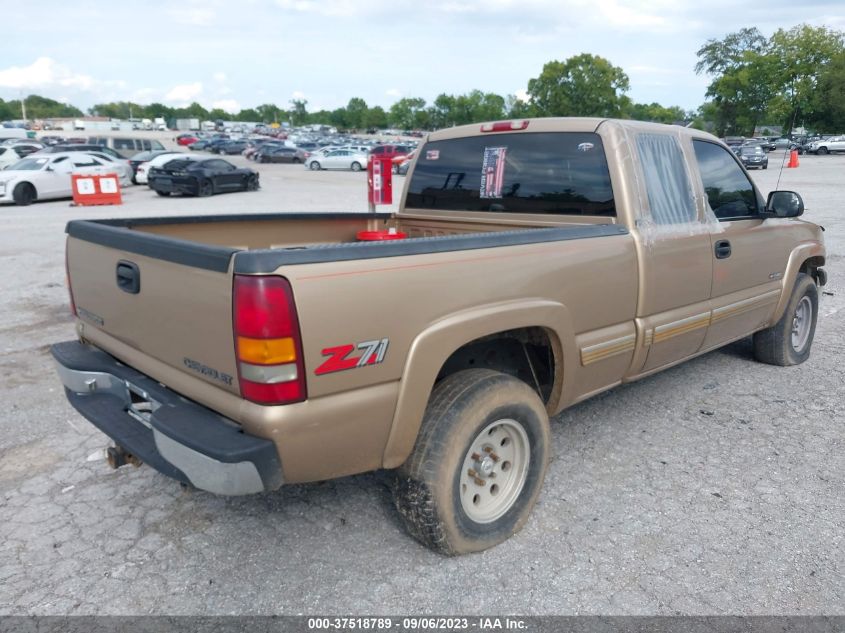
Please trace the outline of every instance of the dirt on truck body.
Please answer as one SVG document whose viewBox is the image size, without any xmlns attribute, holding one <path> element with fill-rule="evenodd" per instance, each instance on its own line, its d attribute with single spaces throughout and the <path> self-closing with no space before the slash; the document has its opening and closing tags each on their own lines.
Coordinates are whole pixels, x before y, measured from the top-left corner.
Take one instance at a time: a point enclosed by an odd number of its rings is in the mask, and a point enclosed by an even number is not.
<svg viewBox="0 0 845 633">
<path fill-rule="evenodd" d="M 825 284 L 825 252 L 820 227 L 799 218 L 804 206 L 798 193 L 777 191 L 764 200 L 733 153 L 712 135 L 679 127 L 598 119 L 537 119 L 459 127 L 432 133 L 417 151 L 397 214 L 301 214 L 75 221 L 68 224 L 67 261 L 78 340 L 54 345 L 53 352 L 68 399 L 79 412 L 114 440 L 113 461 L 139 460 L 176 479 L 219 494 L 246 494 L 384 468 L 396 470 L 395 503 L 410 532 L 423 543 L 448 555 L 480 550 L 503 541 L 523 526 L 541 489 L 549 457 L 549 417 L 584 399 L 752 334 L 757 359 L 777 365 L 799 364 L 809 356 L 818 312 L 818 286 Z M 387 231 L 407 238 L 359 242 L 361 231 Z"/>
</svg>

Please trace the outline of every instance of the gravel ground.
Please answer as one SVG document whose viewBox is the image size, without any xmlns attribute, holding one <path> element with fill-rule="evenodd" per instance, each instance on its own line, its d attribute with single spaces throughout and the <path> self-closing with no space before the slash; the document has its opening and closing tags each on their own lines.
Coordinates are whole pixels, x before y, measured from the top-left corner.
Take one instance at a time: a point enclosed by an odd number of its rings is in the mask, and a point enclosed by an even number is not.
<svg viewBox="0 0 845 633">
<path fill-rule="evenodd" d="M 807 206 L 805 217 L 827 227 L 829 282 L 811 359 L 800 367 L 780 368 L 755 363 L 746 340 L 634 384 L 620 387 L 562 413 L 553 424 L 553 459 L 540 500 L 526 529 L 503 545 L 480 554 L 450 560 L 430 552 L 405 535 L 390 499 L 387 473 L 375 473 L 243 498 L 224 498 L 182 488 L 148 468 L 109 471 L 102 454 L 108 440 L 67 405 L 48 355 L 48 344 L 74 337 L 64 282 L 63 226 L 71 218 L 266 211 L 366 210 L 363 174 L 312 172 L 296 166 L 261 165 L 262 191 L 201 199 L 159 198 L 144 187 L 128 188 L 123 207 L 78 209 L 64 201 L 0 209 L 0 351 L 1 399 L 0 425 L 0 614 L 400 614 L 429 612 L 479 614 L 843 614 L 843 561 L 845 524 L 843 444 L 843 294 L 845 231 L 845 156 L 805 157 L 798 169 L 783 170 L 779 187 L 802 192 Z M 764 192 L 775 188 L 782 153 L 774 153 L 770 169 L 752 174 Z"/>
</svg>

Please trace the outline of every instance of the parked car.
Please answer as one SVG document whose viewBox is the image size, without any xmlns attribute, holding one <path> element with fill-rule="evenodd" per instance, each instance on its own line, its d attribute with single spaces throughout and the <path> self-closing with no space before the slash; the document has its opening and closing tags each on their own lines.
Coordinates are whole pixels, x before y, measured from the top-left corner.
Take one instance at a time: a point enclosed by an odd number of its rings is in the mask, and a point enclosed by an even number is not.
<svg viewBox="0 0 845 633">
<path fill-rule="evenodd" d="M 134 183 L 133 179 L 134 173 L 127 160 L 123 159 L 117 159 L 101 152 L 93 152 L 84 152 L 95 157 L 106 164 L 111 166 L 114 173 L 118 175 L 121 187 L 126 187 Z"/>
<path fill-rule="evenodd" d="M 763 137 L 754 137 L 746 140 L 746 144 L 752 143 L 761 147 L 764 151 L 769 152 L 774 151 L 777 147 L 775 142 Z"/>
<path fill-rule="evenodd" d="M 96 151 L 118 159 L 124 159 L 124 157 L 112 148 L 96 144 L 74 143 L 69 143 L 65 144 L 58 144 L 50 146 L 38 151 L 37 154 L 59 153 L 79 151 L 83 152 L 88 151 Z"/>
<path fill-rule="evenodd" d="M 229 191 L 253 191 L 259 188 L 259 174 L 250 168 L 239 168 L 222 159 L 212 158 L 200 160 L 182 159 L 171 160 L 164 166 L 151 169 L 149 175 L 149 186 L 162 196 L 169 196 L 172 192 L 199 196 L 208 196 Z"/>
<path fill-rule="evenodd" d="M 217 153 L 224 155 L 231 155 L 240 154 L 247 149 L 248 145 L 247 141 L 243 140 L 229 140 L 215 147 Z"/>
<path fill-rule="evenodd" d="M 176 137 L 176 141 L 178 145 L 183 146 L 188 146 L 193 144 L 200 140 L 198 137 L 193 134 L 181 134 Z"/>
<path fill-rule="evenodd" d="M 835 136 L 829 138 L 815 141 L 811 143 L 807 151 L 810 153 L 821 155 L 825 155 L 829 153 L 845 152 L 845 136 Z"/>
<path fill-rule="evenodd" d="M 744 166 L 748 169 L 756 168 L 759 169 L 767 169 L 768 165 L 768 157 L 763 149 L 760 145 L 743 145 L 740 149 L 738 155 Z"/>
<path fill-rule="evenodd" d="M 277 147 L 262 148 L 255 156 L 256 162 L 265 163 L 298 163 L 302 162 L 297 153 L 297 149 L 289 147 Z"/>
<path fill-rule="evenodd" d="M 30 146 L 20 144 L 18 145 L 6 145 L 0 146 L 0 171 L 16 163 L 33 152 Z"/>
<path fill-rule="evenodd" d="M 211 143 L 213 139 L 209 139 L 200 139 L 196 142 L 189 145 L 188 148 L 192 151 L 202 150 L 206 150 Z"/>
<path fill-rule="evenodd" d="M 383 145 L 378 145 L 371 148 L 369 153 L 375 158 L 388 158 L 392 159 L 398 156 L 407 156 L 412 150 L 412 148 L 406 145 L 397 145 L 385 144 Z"/>
<path fill-rule="evenodd" d="M 33 154 L 19 161 L 0 173 L 0 203 L 14 203 L 21 206 L 26 206 L 37 200 L 42 200 L 72 197 L 71 173 L 92 173 L 105 174 L 114 172 L 114 166 L 103 159 L 83 152 L 66 152 L 53 154 Z"/>
<path fill-rule="evenodd" d="M 400 168 L 404 166 L 404 173 L 408 173 L 407 172 L 408 165 L 415 155 L 415 150 L 406 155 L 399 155 L 395 156 L 392 160 L 392 170 L 394 174 L 400 174 Z"/>
<path fill-rule="evenodd" d="M 333 150 L 320 154 L 312 154 L 307 160 L 306 164 L 309 169 L 314 170 L 328 169 L 360 171 L 366 168 L 368 159 L 368 155 L 360 152 L 354 152 L 350 150 Z"/>
<path fill-rule="evenodd" d="M 140 151 L 151 150 L 161 150 L 165 149 L 162 143 L 156 140 L 136 138 L 118 137 L 89 137 L 88 143 L 107 147 L 113 150 L 122 158 L 128 158 Z"/>
<path fill-rule="evenodd" d="M 135 178 L 137 184 L 148 184 L 148 178 L 150 171 L 154 168 L 159 168 L 174 160 L 194 160 L 198 161 L 207 159 L 207 157 L 195 155 L 179 153 L 165 153 L 151 159 L 150 161 L 139 164 L 136 169 Z"/>
<path fill-rule="evenodd" d="M 151 150 L 149 151 L 143 151 L 136 154 L 130 158 L 128 162 L 133 172 L 133 182 L 137 182 L 135 175 L 140 164 L 142 164 L 150 161 L 158 156 L 167 155 L 178 155 L 181 153 L 173 150 Z"/>
</svg>

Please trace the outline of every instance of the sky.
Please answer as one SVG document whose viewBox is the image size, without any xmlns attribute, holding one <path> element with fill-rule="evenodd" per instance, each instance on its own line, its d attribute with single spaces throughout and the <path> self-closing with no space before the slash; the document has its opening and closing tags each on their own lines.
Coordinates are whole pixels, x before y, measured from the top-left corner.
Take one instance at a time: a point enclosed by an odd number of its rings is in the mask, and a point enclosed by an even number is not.
<svg viewBox="0 0 845 633">
<path fill-rule="evenodd" d="M 439 93 L 462 94 L 474 89 L 505 95 L 524 95 L 529 79 L 539 76 L 545 63 L 585 53 L 602 56 L 625 71 L 631 81 L 628 96 L 635 101 L 695 109 L 704 102 L 708 77 L 695 74 L 696 52 L 709 38 L 719 39 L 740 28 L 756 26 L 765 35 L 803 23 L 845 30 L 845 0 L 499 0 L 186 0 L 131 2 L 40 0 L 36 12 L 30 3 L 5 1 L 2 13 L 5 26 L 0 44 L 0 98 L 8 100 L 35 93 L 87 109 L 97 103 L 126 100 L 182 106 L 194 101 L 233 112 L 270 102 L 287 108 L 291 99 L 306 99 L 308 111 L 339 108 L 355 96 L 386 108 L 402 97 L 422 97 L 430 104 Z"/>
</svg>

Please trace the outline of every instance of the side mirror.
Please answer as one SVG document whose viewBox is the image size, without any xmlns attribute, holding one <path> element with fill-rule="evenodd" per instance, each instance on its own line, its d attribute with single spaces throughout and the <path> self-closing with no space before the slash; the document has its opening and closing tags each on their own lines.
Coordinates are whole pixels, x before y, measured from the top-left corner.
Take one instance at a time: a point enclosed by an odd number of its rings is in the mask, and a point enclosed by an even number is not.
<svg viewBox="0 0 845 633">
<path fill-rule="evenodd" d="M 804 211 L 804 204 L 802 198 L 798 193 L 791 191 L 774 191 L 769 193 L 764 214 L 767 217 L 788 218 L 801 216 Z"/>
<path fill-rule="evenodd" d="M 49 171 L 50 172 L 54 171 L 54 168 L 51 166 L 47 166 L 45 169 L 45 171 Z"/>
</svg>

